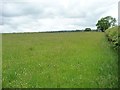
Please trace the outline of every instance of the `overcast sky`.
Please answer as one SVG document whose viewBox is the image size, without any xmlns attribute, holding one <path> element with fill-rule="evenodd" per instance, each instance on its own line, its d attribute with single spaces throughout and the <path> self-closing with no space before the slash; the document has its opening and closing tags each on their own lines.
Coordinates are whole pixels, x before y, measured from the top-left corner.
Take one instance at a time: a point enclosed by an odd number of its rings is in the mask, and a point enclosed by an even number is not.
<svg viewBox="0 0 120 90">
<path fill-rule="evenodd" d="M 70 30 L 83 29 L 87 27 L 94 28 L 96 28 L 95 24 L 98 22 L 96 21 L 102 17 L 110 15 L 118 19 L 118 1 L 120 0 L 0 0 L 0 32 L 4 33 L 15 32 L 36 32 L 45 31 L 66 30 Z"/>
</svg>

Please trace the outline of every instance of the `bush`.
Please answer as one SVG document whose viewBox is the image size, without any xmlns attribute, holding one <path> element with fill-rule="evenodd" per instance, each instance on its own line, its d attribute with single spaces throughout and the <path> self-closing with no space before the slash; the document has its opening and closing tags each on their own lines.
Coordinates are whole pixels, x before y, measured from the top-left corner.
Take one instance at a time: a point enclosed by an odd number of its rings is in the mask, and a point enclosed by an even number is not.
<svg viewBox="0 0 120 90">
<path fill-rule="evenodd" d="M 91 31 L 91 28 L 85 28 L 85 31 Z"/>
<path fill-rule="evenodd" d="M 110 41 L 113 45 L 115 48 L 119 48 L 120 46 L 120 32 L 118 32 L 119 28 L 120 27 L 115 26 L 117 27 L 114 27 L 110 28 L 105 31 L 107 38 L 108 36 L 108 41 Z"/>
</svg>

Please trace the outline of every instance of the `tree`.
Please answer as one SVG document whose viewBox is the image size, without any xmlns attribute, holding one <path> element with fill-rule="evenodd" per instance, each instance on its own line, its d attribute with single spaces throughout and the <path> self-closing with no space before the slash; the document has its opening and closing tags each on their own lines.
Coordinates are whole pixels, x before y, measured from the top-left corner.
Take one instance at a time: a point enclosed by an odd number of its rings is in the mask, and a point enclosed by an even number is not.
<svg viewBox="0 0 120 90">
<path fill-rule="evenodd" d="M 108 17 L 101 18 L 100 21 L 99 19 L 96 25 L 98 30 L 101 30 L 103 32 L 110 27 L 111 27 L 115 26 L 116 20 L 116 19 L 110 16 L 106 16 Z"/>
<path fill-rule="evenodd" d="M 85 28 L 85 31 L 91 31 L 91 28 Z"/>
</svg>

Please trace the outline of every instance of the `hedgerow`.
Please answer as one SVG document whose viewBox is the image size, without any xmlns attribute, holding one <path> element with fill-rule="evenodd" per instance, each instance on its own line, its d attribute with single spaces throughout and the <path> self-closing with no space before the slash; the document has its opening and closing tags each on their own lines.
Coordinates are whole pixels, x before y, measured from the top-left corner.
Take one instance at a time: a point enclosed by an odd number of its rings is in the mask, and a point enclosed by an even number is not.
<svg viewBox="0 0 120 90">
<path fill-rule="evenodd" d="M 113 27 L 106 30 L 105 32 L 108 39 L 108 41 L 110 41 L 115 49 L 116 49 L 120 48 L 120 36 L 119 27 L 117 26 L 115 27 Z"/>
</svg>

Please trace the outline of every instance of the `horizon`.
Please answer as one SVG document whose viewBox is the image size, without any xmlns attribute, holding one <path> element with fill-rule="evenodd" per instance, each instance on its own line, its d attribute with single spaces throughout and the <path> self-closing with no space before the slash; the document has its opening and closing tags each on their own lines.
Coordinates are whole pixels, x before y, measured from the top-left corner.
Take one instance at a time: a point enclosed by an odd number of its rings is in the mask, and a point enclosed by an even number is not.
<svg viewBox="0 0 120 90">
<path fill-rule="evenodd" d="M 30 32 L 6 32 L 1 34 L 10 34 L 14 33 L 12 34 L 17 33 L 15 34 L 20 33 L 47 33 L 51 32 L 49 33 L 56 32 L 71 32 L 84 31 L 86 29 L 76 29 L 72 30 L 73 29 L 69 30 L 56 30 L 46 31 L 42 31 Z M 98 29 L 96 29 L 91 29 L 91 31 L 94 31 Z"/>
</svg>

